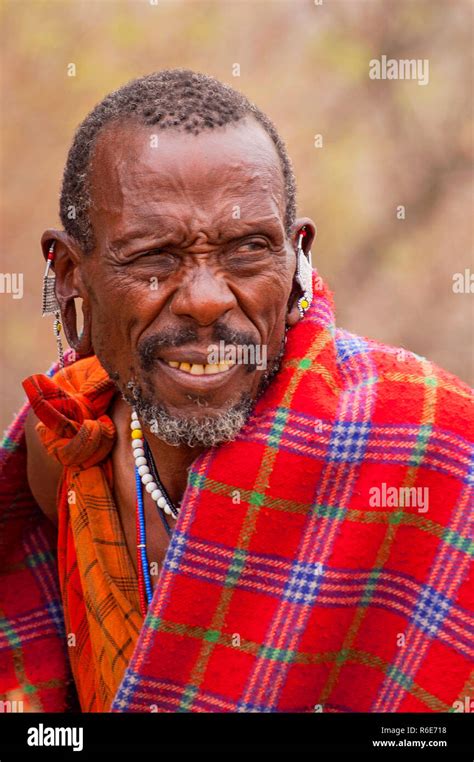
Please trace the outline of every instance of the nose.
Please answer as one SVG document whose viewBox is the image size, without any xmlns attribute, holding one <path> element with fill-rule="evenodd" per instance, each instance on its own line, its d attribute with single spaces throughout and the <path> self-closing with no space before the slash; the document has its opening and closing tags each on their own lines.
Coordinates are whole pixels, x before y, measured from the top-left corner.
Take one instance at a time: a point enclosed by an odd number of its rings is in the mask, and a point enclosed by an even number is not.
<svg viewBox="0 0 474 762">
<path fill-rule="evenodd" d="M 236 305 L 236 298 L 222 277 L 216 276 L 205 264 L 193 269 L 174 296 L 171 305 L 171 310 L 174 315 L 191 317 L 201 326 L 209 326 L 219 319 Z"/>
</svg>

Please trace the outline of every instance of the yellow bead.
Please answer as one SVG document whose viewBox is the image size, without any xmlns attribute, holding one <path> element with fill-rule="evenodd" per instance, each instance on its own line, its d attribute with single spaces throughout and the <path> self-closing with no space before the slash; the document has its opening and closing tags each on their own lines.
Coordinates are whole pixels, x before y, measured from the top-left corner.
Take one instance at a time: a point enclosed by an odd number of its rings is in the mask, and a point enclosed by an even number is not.
<svg viewBox="0 0 474 762">
<path fill-rule="evenodd" d="M 306 299 L 302 299 L 300 303 L 301 308 L 303 309 L 307 309 L 309 305 L 308 301 Z"/>
<path fill-rule="evenodd" d="M 56 329 L 58 333 L 61 332 L 62 328 L 62 325 L 59 321 L 56 325 Z"/>
<path fill-rule="evenodd" d="M 133 429 L 131 433 L 132 439 L 141 439 L 142 437 L 142 431 L 139 429 Z"/>
</svg>

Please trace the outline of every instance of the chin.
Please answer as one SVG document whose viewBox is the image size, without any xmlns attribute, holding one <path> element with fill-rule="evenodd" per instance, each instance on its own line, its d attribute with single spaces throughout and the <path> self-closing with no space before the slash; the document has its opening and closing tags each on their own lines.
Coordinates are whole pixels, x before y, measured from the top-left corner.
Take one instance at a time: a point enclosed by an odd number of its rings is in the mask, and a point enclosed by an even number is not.
<svg viewBox="0 0 474 762">
<path fill-rule="evenodd" d="M 195 405 L 192 410 L 173 407 L 168 407 L 162 403 L 158 404 L 151 404 L 143 400 L 134 402 L 139 416 L 147 425 L 151 433 L 171 445 L 177 446 L 184 445 L 191 447 L 211 447 L 235 439 L 246 422 L 253 408 L 253 401 L 248 394 L 242 394 L 236 403 L 219 408 Z"/>
</svg>

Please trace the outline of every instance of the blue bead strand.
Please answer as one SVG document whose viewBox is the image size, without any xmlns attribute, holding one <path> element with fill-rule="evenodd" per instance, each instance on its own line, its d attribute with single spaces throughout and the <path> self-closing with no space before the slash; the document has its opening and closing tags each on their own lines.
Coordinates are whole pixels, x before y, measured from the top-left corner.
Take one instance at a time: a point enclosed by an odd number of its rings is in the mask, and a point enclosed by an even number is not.
<svg viewBox="0 0 474 762">
<path fill-rule="evenodd" d="M 141 478 L 137 468 L 135 465 L 136 492 L 137 494 L 138 514 L 140 543 L 141 547 L 139 549 L 141 555 L 145 592 L 147 600 L 147 604 L 149 605 L 152 599 L 153 595 L 149 566 L 146 549 L 146 531 Z"/>
</svg>

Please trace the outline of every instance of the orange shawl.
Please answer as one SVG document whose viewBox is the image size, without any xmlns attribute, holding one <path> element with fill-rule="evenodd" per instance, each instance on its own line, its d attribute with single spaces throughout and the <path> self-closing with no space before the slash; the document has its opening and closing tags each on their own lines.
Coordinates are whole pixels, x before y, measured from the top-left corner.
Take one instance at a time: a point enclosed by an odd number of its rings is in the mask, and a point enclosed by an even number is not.
<svg viewBox="0 0 474 762">
<path fill-rule="evenodd" d="M 117 389 L 94 355 L 79 361 L 57 373 L 52 380 L 43 375 L 36 375 L 24 380 L 24 387 L 35 413 L 40 420 L 37 430 L 49 454 L 64 466 L 58 493 L 59 526 L 58 547 L 59 578 L 63 603 L 69 656 L 82 711 L 108 712 L 121 681 L 143 623 L 143 618 L 140 612 L 136 572 L 130 558 L 113 495 L 113 478 L 110 455 L 116 436 L 114 424 L 107 414 L 103 414 L 112 401 Z M 81 619 L 79 600 L 84 596 L 86 617 Z"/>
</svg>

